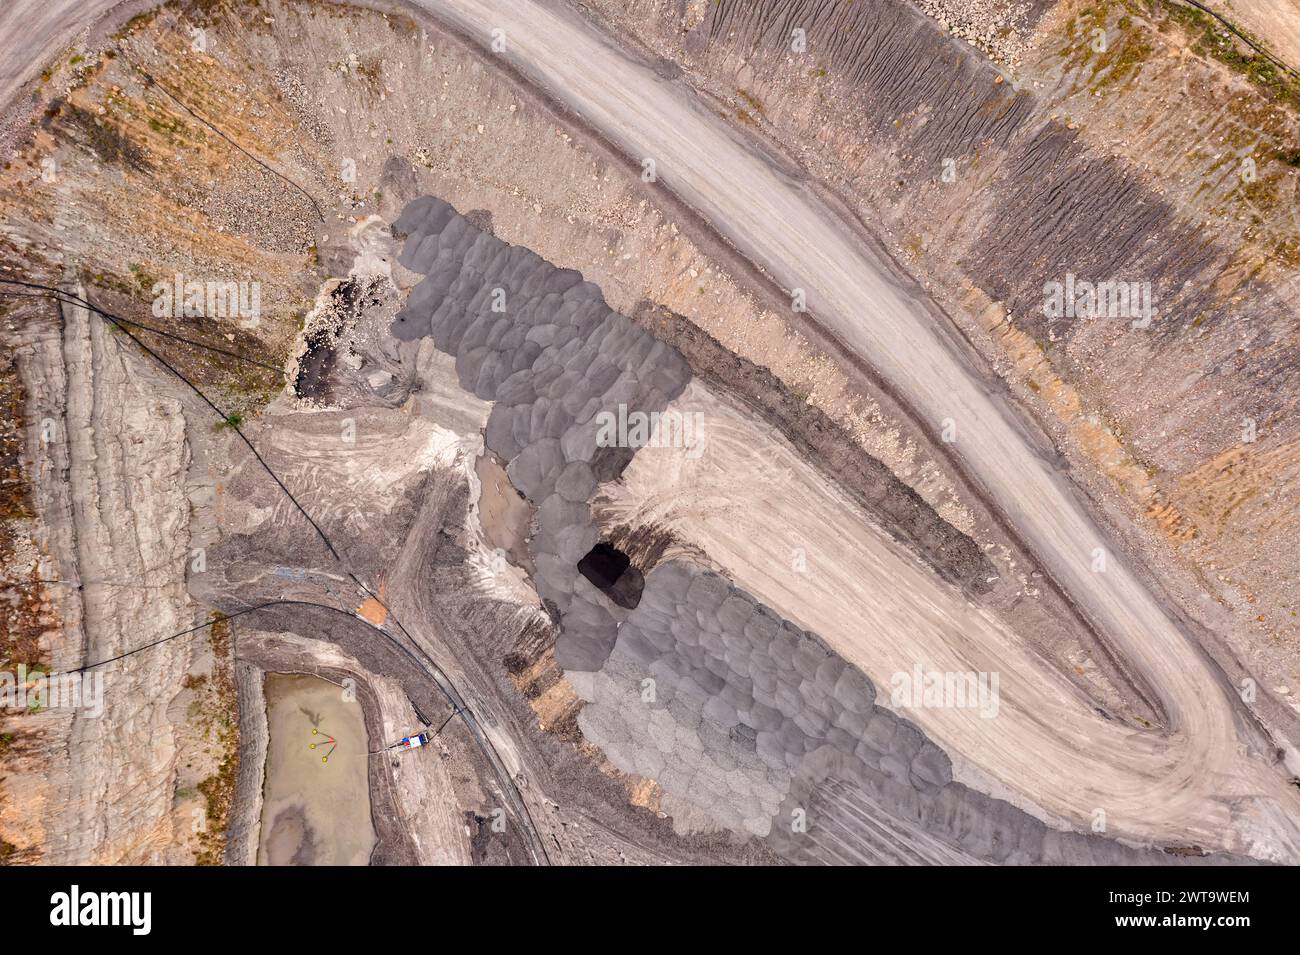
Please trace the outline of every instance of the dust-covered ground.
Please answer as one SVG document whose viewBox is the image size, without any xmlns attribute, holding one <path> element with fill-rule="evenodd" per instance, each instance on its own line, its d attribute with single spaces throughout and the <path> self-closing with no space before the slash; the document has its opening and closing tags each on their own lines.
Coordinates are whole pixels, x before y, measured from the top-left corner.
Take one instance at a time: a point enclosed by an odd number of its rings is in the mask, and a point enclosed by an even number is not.
<svg viewBox="0 0 1300 955">
<path fill-rule="evenodd" d="M 403 4 L 348 5 L 266 0 L 247 16 L 206 4 L 126 5 L 30 84 L 4 124 L 9 161 L 0 177 L 2 272 L 65 295 L 5 302 L 15 469 L 31 490 L 6 510 L 4 570 L 23 612 L 11 653 L 71 668 L 216 619 L 218 625 L 109 664 L 106 712 L 6 716 L 0 838 L 16 861 L 252 862 L 257 854 L 266 743 L 264 674 L 289 671 L 355 683 L 370 742 L 386 745 L 423 726 L 439 732 L 431 748 L 368 762 L 375 863 L 1146 861 L 1214 849 L 1285 860 L 1296 852 L 1294 801 L 1273 740 L 1290 645 L 1250 642 L 1239 608 L 1272 624 L 1286 597 L 1257 574 L 1286 528 L 1238 476 L 1274 481 L 1291 465 L 1282 389 L 1256 410 L 1233 386 L 1263 369 L 1245 356 L 1228 371 L 1231 409 L 1263 422 L 1263 446 L 1232 449 L 1205 430 L 1159 442 L 1123 410 L 1145 401 L 1124 375 L 1224 365 L 1235 327 L 1213 320 L 1191 349 L 1169 337 L 1122 352 L 1081 326 L 1057 352 L 1026 298 L 1059 265 L 1151 273 L 1163 291 L 1223 269 L 1214 297 L 1178 293 L 1209 316 L 1235 297 L 1258 295 L 1266 328 L 1277 328 L 1283 234 L 1271 219 L 1190 254 L 1152 258 L 1150 234 L 1192 242 L 1185 211 L 1209 200 L 1186 187 L 1163 206 L 1135 186 L 1079 103 L 1059 115 L 1070 84 L 1124 64 L 1051 60 L 1049 37 L 1083 31 L 1066 4 L 986 10 L 945 2 L 897 12 L 904 34 L 812 16 L 813 72 L 784 70 L 763 43 L 774 26 L 731 5 L 686 5 L 681 49 L 671 5 L 592 6 L 621 38 L 659 57 L 656 76 L 715 107 L 734 142 L 790 155 L 847 214 L 846 235 L 875 227 L 918 281 L 897 287 L 938 296 L 969 343 L 963 361 L 986 358 L 1031 414 L 1033 447 L 1052 448 L 1129 553 L 1149 557 L 1185 632 L 1208 645 L 1217 663 L 1142 667 L 1094 617 L 901 390 L 813 315 L 792 311 L 780 283 L 684 199 L 669 166 L 662 182 L 532 85 L 525 67 Z M 1109 233 L 1102 262 L 1068 229 L 1024 277 L 1007 264 L 1033 258 L 995 224 L 1079 206 L 1074 185 L 1008 192 L 1006 170 L 1046 157 L 1139 210 Z M 637 408 L 702 416 L 701 454 L 611 448 L 586 460 L 568 431 L 621 399 Z M 997 717 L 962 707 L 899 707 L 888 684 L 914 669 L 1000 674 Z M 1187 600 L 1199 564 L 1240 552 L 1244 519 L 1258 548 L 1238 565 L 1251 600 L 1213 588 L 1223 613 Z M 936 101 L 928 78 L 888 65 L 900 35 L 956 55 L 957 77 Z M 610 598 L 576 564 L 599 539 L 628 553 L 639 584 Z M 158 310 L 159 289 L 192 280 L 234 283 L 234 309 Z M 853 81 L 888 119 L 868 135 L 844 122 L 834 84 Z M 955 137 L 965 143 L 951 197 L 901 170 L 943 157 Z M 1124 510 L 1134 503 L 1190 543 L 1170 558 Z M 1250 201 L 1267 211 L 1290 183 L 1270 165 Z M 403 210 L 419 196 L 438 196 L 457 210 L 433 224 Z M 933 26 L 935 21 L 1020 73 L 1011 82 Z M 1289 345 L 1280 338 L 1241 351 L 1285 368 Z M 1228 689 L 1258 667 L 1264 692 L 1243 706 Z M 1193 514 L 1212 484 L 1237 518 Z M 1096 93 L 1163 81 L 1156 68 Z M 479 340 L 438 339 L 437 321 L 468 331 Z M 143 721 L 127 719 L 141 693 L 156 701 Z M 1187 408 L 1217 398 L 1197 379 Z M 906 221 L 938 223 L 913 243 Z M 504 313 L 491 306 L 495 287 L 510 287 Z M 523 273 L 558 286 L 511 285 Z M 1099 394 L 1120 396 L 1088 418 Z"/>
</svg>

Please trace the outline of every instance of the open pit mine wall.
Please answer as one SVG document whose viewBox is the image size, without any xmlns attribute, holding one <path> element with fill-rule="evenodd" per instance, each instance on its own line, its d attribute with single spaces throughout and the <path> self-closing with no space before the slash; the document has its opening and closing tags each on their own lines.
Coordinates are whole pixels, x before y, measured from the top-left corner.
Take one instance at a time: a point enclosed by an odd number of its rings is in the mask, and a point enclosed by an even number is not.
<svg viewBox="0 0 1300 955">
<path fill-rule="evenodd" d="M 154 634 L 176 632 L 194 623 L 184 577 L 189 554 L 185 424 L 179 401 L 160 393 L 160 387 L 99 318 L 80 308 L 64 308 L 60 320 L 32 326 L 31 340 L 16 351 L 28 401 L 30 480 L 43 537 L 40 543 L 54 564 L 62 627 L 45 660 L 53 671 L 63 672 L 122 653 Z M 170 701 L 180 693 L 192 650 L 190 644 L 180 640 L 92 671 L 102 682 L 103 707 L 53 708 L 24 718 L 24 733 L 37 729 L 42 742 L 33 762 L 6 768 L 6 793 L 19 812 L 33 812 L 22 824 L 22 843 L 40 846 L 41 860 L 52 865 L 172 862 L 168 848 L 177 836 L 171 815 L 178 750 Z"/>
<path fill-rule="evenodd" d="M 633 451 L 596 446 L 600 412 L 660 410 L 685 387 L 692 373 L 680 354 L 607 307 L 599 290 L 579 275 L 481 231 L 441 200 L 426 197 L 409 204 L 394 226 L 406 239 L 399 261 L 426 278 L 415 287 L 392 329 L 403 342 L 427 336 L 453 358 L 461 386 L 494 403 L 485 431 L 486 447 L 505 461 L 512 482 L 537 509 L 530 549 L 538 592 L 561 619 L 555 657 L 587 704 L 579 717 L 582 730 L 620 770 L 656 780 L 664 790 L 666 808 L 769 841 L 783 854 L 803 861 L 916 862 L 1131 862 L 1168 857 L 1134 850 L 1098 837 L 1058 833 L 1009 803 L 987 797 L 953 781 L 950 758 L 914 725 L 875 704 L 876 688 L 814 635 L 803 631 L 716 573 L 676 560 L 647 570 L 643 595 L 633 611 L 620 609 L 578 572 L 577 565 L 599 537 L 588 503 L 598 483 L 619 477 Z M 809 810 L 807 833 L 791 824 Z M 885 818 L 885 826 L 863 825 L 864 818 Z"/>
<path fill-rule="evenodd" d="M 924 239 L 925 260 L 954 292 L 969 283 L 1006 306 L 1015 322 L 1083 381 L 1097 381 L 1126 425 L 1144 430 L 1143 448 L 1161 466 L 1180 469 L 1199 459 L 1201 441 L 1217 449 L 1235 444 L 1242 415 L 1275 423 L 1293 436 L 1287 371 L 1299 362 L 1293 295 L 1266 270 L 1253 272 L 1240 261 L 1240 226 L 1204 229 L 1205 209 L 1181 212 L 1174 197 L 1202 186 L 1211 194 L 1232 188 L 1233 168 L 1186 166 L 1157 189 L 1145 183 L 1141 171 L 1093 146 L 1059 95 L 1074 79 L 1066 66 L 1061 89 L 1015 88 L 990 62 L 904 0 L 840 3 L 827 0 L 722 0 L 696 5 L 674 0 L 596 0 L 592 8 L 632 41 L 679 59 L 693 77 L 713 85 L 719 96 L 741 93 L 752 121 L 801 156 L 886 230 L 896 248 Z M 1211 121 L 1188 112 L 1181 127 L 1125 92 L 1107 87 L 1099 99 L 1130 121 L 1115 128 L 1114 141 L 1142 141 L 1156 172 L 1185 154 L 1238 134 L 1226 104 Z M 1151 326 L 1135 334 L 1125 321 L 1051 321 L 1043 314 L 1044 284 L 1064 281 L 1068 272 L 1081 279 L 1150 282 L 1157 313 Z M 795 28 L 806 31 L 807 53 L 792 54 L 791 37 Z M 955 183 L 940 182 L 946 159 L 954 162 Z M 1188 376 L 1189 366 L 1213 369 L 1211 376 Z M 1155 144 L 1149 128 L 1168 130 Z M 1034 3 L 1032 23 L 1045 5 Z M 1251 303 L 1246 322 L 1240 303 Z"/>
<path fill-rule="evenodd" d="M 980 203 L 997 212 L 971 222 L 977 230 L 963 241 L 964 266 L 992 298 L 1003 301 L 1018 318 L 1042 324 L 1043 285 L 1073 272 L 1082 278 L 1143 277 L 1158 283 L 1157 298 L 1190 317 L 1214 307 L 1212 283 L 1203 274 L 1220 253 L 1192 223 L 1180 222 L 1173 207 L 1132 180 L 1118 163 L 1089 154 L 1076 131 L 1043 115 L 1041 102 L 1030 92 L 1012 87 L 984 57 L 962 46 L 909 3 L 892 0 L 860 4 L 839 4 L 801 0 L 767 3 L 727 1 L 714 4 L 683 44 L 697 66 L 709 76 L 730 76 L 747 64 L 749 77 L 777 95 L 795 68 L 787 64 L 792 29 L 804 29 L 817 64 L 837 80 L 839 114 L 855 123 L 823 130 L 817 145 L 827 155 L 854 156 L 855 163 L 894 171 L 894 202 L 934 183 L 947 157 L 964 167 L 981 154 L 997 157 L 1005 173 L 996 189 L 980 195 Z M 1179 325 L 1165 322 L 1158 331 L 1171 335 Z M 864 130 L 870 139 L 866 150 L 855 137 Z M 1035 326 L 1034 337 L 1046 337 L 1044 327 Z"/>
</svg>

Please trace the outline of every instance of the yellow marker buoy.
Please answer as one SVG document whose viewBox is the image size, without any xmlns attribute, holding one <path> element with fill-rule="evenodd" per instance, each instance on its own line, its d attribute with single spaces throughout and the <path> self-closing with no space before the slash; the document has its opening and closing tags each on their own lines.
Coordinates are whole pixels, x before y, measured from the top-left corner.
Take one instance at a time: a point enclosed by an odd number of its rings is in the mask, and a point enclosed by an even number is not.
<svg viewBox="0 0 1300 955">
<path fill-rule="evenodd" d="M 323 755 L 322 760 L 323 764 L 328 762 L 328 756 L 324 756 Z"/>
<path fill-rule="evenodd" d="M 316 748 L 316 743 L 311 743 L 313 744 L 309 744 L 309 748 L 313 750 Z"/>
</svg>

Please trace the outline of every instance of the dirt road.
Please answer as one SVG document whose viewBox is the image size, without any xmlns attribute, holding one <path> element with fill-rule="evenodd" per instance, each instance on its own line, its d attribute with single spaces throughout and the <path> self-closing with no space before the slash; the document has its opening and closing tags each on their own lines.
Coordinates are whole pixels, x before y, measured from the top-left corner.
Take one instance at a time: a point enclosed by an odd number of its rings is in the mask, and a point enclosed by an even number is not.
<svg viewBox="0 0 1300 955">
<path fill-rule="evenodd" d="M 1066 480 L 1059 475 L 1021 427 L 1013 411 L 957 351 L 933 305 L 897 280 L 891 266 L 860 241 L 812 191 L 778 170 L 679 84 L 663 80 L 649 65 L 633 61 L 563 6 L 498 0 L 451 0 L 428 7 L 489 47 L 494 39 L 504 58 L 573 109 L 635 159 L 654 159 L 656 176 L 787 289 L 804 289 L 809 310 L 846 345 L 873 365 L 938 433 L 948 421 L 956 427 L 956 451 L 973 477 L 1021 533 L 1044 564 L 1157 697 L 1168 718 L 1168 743 L 1180 756 L 1146 792 L 1176 819 L 1181 805 L 1232 793 L 1265 792 L 1294 807 L 1296 800 L 1276 770 L 1242 755 L 1237 712 L 1217 672 L 1110 547 Z M 1058 764 L 1057 785 L 1067 785 L 1074 768 L 1070 750 L 1041 756 Z M 1291 856 L 1300 845 L 1294 826 L 1285 824 L 1278 849 Z M 1233 809 L 1251 816 L 1274 809 L 1246 798 Z M 1106 552 L 1104 572 L 1095 571 L 1098 552 Z M 1257 822 L 1243 820 L 1241 829 L 1250 831 Z M 1135 781 L 1114 781 L 1121 790 Z"/>
<path fill-rule="evenodd" d="M 501 57 L 576 112 L 635 160 L 653 159 L 659 182 L 693 207 L 784 288 L 804 290 L 811 314 L 855 353 L 867 360 L 935 431 L 955 427 L 955 451 L 976 484 L 999 507 L 1061 586 L 1071 595 L 1167 713 L 1167 760 L 1156 778 L 1124 776 L 1089 781 L 1089 789 L 1143 795 L 1173 818 L 1205 816 L 1197 807 L 1208 801 L 1227 804 L 1235 830 L 1221 841 L 1232 849 L 1300 859 L 1300 832 L 1287 817 L 1300 818 L 1300 797 L 1264 759 L 1246 754 L 1244 744 L 1261 740 L 1206 658 L 1116 554 L 1107 553 L 1104 572 L 1095 571 L 1098 552 L 1109 552 L 1108 542 L 1076 495 L 979 369 L 972 367 L 946 333 L 945 320 L 923 294 L 907 283 L 807 187 L 774 166 L 681 84 L 662 79 L 649 64 L 637 63 L 560 3 L 528 3 L 510 0 L 420 0 L 420 5 L 490 48 L 495 38 Z M 57 48 L 109 1 L 19 0 L 0 16 L 0 100 L 7 100 L 44 54 Z M 1043 773 L 1031 785 L 1066 791 L 1075 783 L 1075 747 L 1065 745 L 1039 753 Z M 978 765 L 979 751 L 963 754 Z"/>
<path fill-rule="evenodd" d="M 736 583 L 815 633 L 880 686 L 880 701 L 918 725 L 953 757 L 955 777 L 976 789 L 989 790 L 1052 822 L 1087 831 L 1103 811 L 1109 835 L 1214 845 L 1232 825 L 1232 797 L 1249 796 L 1251 781 L 1186 776 L 1191 740 L 1144 731 L 1097 714 L 1096 705 L 996 615 L 942 581 L 905 547 L 871 524 L 855 503 L 830 483 L 781 436 L 695 381 L 672 406 L 684 415 L 701 415 L 707 439 L 698 458 L 667 447 L 641 450 L 620 480 L 603 487 L 602 518 L 608 528 L 649 526 L 703 551 Z M 918 707 L 889 699 L 894 674 L 910 674 L 917 665 L 927 672 L 999 673 L 998 708 L 992 712 L 957 706 Z M 1167 802 L 1150 797 L 1175 781 L 1183 788 Z"/>
<path fill-rule="evenodd" d="M 0 7 L 0 105 L 7 104 L 24 82 L 39 72 L 49 59 L 73 41 L 76 35 L 116 4 L 119 0 L 57 0 L 47 3 L 36 0 L 12 0 Z"/>
</svg>

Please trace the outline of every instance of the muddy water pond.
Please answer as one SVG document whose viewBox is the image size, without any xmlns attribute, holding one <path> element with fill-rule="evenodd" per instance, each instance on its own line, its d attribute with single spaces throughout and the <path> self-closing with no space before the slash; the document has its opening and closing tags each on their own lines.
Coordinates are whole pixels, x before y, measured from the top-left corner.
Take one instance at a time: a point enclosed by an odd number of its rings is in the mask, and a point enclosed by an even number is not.
<svg viewBox="0 0 1300 955">
<path fill-rule="evenodd" d="M 343 689 L 318 677 L 269 673 L 264 682 L 269 732 L 258 865 L 366 865 L 375 840 L 370 813 L 367 772 L 369 747 L 362 710 L 358 703 L 345 701 Z"/>
</svg>

